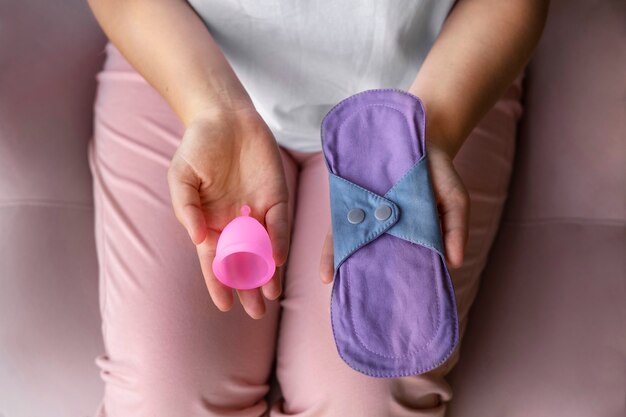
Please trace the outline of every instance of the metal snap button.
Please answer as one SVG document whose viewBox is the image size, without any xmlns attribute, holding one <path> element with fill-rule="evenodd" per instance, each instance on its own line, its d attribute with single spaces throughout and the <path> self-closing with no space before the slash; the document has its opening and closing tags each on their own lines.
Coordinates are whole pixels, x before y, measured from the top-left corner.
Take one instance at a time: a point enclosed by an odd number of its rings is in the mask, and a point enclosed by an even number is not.
<svg viewBox="0 0 626 417">
<path fill-rule="evenodd" d="M 391 216 L 392 212 L 392 210 L 390 206 L 386 204 L 380 204 L 376 209 L 374 215 L 377 220 L 382 221 L 387 219 Z"/>
<path fill-rule="evenodd" d="M 363 210 L 359 208 L 353 208 L 348 212 L 347 217 L 348 221 L 352 224 L 356 224 L 360 223 L 364 220 L 365 214 L 364 210 Z"/>
</svg>

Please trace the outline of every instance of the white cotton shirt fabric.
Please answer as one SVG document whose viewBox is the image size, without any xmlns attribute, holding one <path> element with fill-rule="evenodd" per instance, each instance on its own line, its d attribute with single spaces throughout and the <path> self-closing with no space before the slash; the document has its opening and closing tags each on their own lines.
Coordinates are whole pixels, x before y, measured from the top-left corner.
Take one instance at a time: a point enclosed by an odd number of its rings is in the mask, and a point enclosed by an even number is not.
<svg viewBox="0 0 626 417">
<path fill-rule="evenodd" d="M 291 149 L 308 152 L 321 150 L 320 125 L 323 117 L 336 103 L 349 96 L 364 90 L 376 88 L 393 88 L 408 90 L 455 0 L 190 0 L 190 4 L 202 19 L 251 97 L 254 105 L 269 127 L 280 145 Z"/>
</svg>

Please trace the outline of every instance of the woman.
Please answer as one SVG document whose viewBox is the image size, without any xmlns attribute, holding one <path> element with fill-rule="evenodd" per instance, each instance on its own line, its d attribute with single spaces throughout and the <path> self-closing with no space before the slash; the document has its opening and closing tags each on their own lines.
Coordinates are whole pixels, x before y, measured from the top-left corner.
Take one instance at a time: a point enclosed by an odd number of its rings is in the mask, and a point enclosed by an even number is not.
<svg viewBox="0 0 626 417">
<path fill-rule="evenodd" d="M 266 413 L 268 384 L 276 353 L 276 372 L 283 398 L 272 405 L 269 416 L 442 416 L 453 393 L 444 378 L 458 358 L 458 351 L 441 367 L 422 375 L 392 379 L 371 378 L 352 370 L 339 359 L 332 336 L 329 313 L 330 285 L 332 278 L 332 246 L 326 170 L 320 150 L 319 125 L 324 114 L 339 100 L 364 89 L 389 87 L 405 89 L 422 99 L 426 107 L 428 151 L 433 184 L 442 221 L 446 254 L 453 278 L 462 332 L 498 222 L 512 165 L 516 122 L 520 114 L 521 72 L 540 36 L 547 10 L 547 1 L 493 0 L 365 2 L 320 0 L 308 2 L 137 0 L 89 0 L 93 12 L 111 41 L 107 46 L 107 61 L 99 77 L 94 137 L 90 147 L 90 164 L 94 175 L 103 331 L 107 354 L 96 359 L 107 385 L 99 416 L 258 416 Z M 236 291 L 241 303 L 234 303 L 232 291 L 215 280 L 211 268 L 218 233 L 245 203 L 268 228 L 278 269 L 273 279 L 260 290 Z"/>
</svg>

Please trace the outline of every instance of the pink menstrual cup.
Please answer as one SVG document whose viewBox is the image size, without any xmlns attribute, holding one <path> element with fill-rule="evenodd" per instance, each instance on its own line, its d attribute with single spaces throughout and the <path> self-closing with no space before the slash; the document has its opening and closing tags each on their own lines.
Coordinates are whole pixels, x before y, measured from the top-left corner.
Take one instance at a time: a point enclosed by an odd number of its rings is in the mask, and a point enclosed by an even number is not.
<svg viewBox="0 0 626 417">
<path fill-rule="evenodd" d="M 276 268 L 272 253 L 271 243 L 268 233 L 261 223 L 254 218 L 249 216 L 251 208 L 245 204 L 241 209 L 241 216 L 235 218 L 223 229 L 217 243 L 216 254 L 212 264 L 213 271 L 217 279 L 225 285 L 237 289 L 251 289 L 260 287 L 269 281 L 272 277 Z"/>
</svg>

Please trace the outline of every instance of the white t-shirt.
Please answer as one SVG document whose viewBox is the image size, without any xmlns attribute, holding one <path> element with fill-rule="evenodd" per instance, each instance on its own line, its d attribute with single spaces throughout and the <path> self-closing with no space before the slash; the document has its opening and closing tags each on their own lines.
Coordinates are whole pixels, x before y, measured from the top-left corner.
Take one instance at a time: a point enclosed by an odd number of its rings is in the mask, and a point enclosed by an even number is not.
<svg viewBox="0 0 626 417">
<path fill-rule="evenodd" d="M 188 0 L 203 20 L 251 97 L 256 108 L 273 132 L 278 143 L 287 148 L 303 151 L 321 151 L 320 126 L 322 118 L 338 101 L 363 90 L 375 88 L 393 88 L 408 90 L 455 0 Z"/>
</svg>

